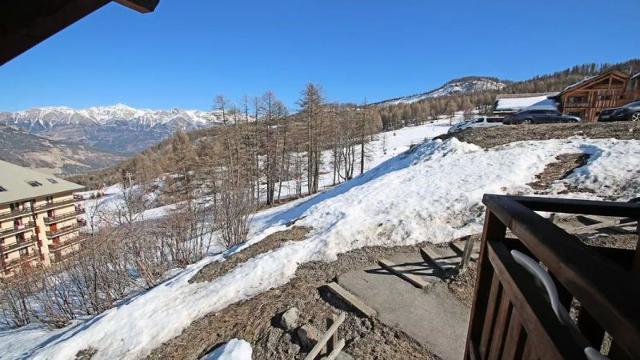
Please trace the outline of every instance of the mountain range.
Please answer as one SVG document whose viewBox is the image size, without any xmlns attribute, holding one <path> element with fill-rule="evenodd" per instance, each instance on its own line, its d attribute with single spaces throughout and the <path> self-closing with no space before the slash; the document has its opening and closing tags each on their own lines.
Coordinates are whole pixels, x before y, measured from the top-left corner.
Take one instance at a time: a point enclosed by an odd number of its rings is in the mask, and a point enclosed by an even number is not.
<svg viewBox="0 0 640 360">
<path fill-rule="evenodd" d="M 31 134 L 42 136 L 52 140 L 70 142 L 94 148 L 100 151 L 128 155 L 138 152 L 168 137 L 177 129 L 192 130 L 222 124 L 222 112 L 214 111 L 210 112 L 195 110 L 184 110 L 178 109 L 162 110 L 137 109 L 121 104 L 112 106 L 102 107 L 93 107 L 85 109 L 74 109 L 66 107 L 48 107 L 36 108 L 15 112 L 0 112 L 0 125 L 11 126 L 21 129 Z"/>
</svg>

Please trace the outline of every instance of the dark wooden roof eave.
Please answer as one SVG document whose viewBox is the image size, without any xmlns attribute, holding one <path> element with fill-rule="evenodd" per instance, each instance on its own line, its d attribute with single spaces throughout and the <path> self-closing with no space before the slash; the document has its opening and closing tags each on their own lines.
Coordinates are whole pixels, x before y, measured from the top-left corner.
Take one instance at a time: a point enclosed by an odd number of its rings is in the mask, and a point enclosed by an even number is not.
<svg viewBox="0 0 640 360">
<path fill-rule="evenodd" d="M 56 33 L 107 4 L 111 0 L 22 0 L 18 1 L 5 1 L 0 3 L 0 65 L 4 64 Z M 134 10 L 144 13 L 153 11 L 160 0 L 117 0 L 115 1 Z"/>
<path fill-rule="evenodd" d="M 581 89 L 601 80 L 606 77 L 612 75 L 626 81 L 629 79 L 629 75 L 619 70 L 609 70 L 602 73 L 591 78 L 587 79 L 575 84 L 569 86 L 564 89 L 557 95 L 553 98 L 559 98 L 569 92 L 572 92 L 576 90 Z"/>
</svg>

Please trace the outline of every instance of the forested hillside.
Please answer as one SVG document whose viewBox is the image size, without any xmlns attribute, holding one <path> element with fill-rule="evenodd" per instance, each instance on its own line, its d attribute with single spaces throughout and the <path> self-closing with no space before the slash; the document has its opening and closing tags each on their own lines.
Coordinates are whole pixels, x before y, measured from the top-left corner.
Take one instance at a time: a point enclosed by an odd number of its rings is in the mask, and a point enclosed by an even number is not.
<svg viewBox="0 0 640 360">
<path fill-rule="evenodd" d="M 112 168 L 84 175 L 73 176 L 70 180 L 94 188 L 120 182 L 129 174 L 148 181 L 166 173 L 179 173 L 196 168 L 201 175 L 217 177 L 221 174 L 205 175 L 205 169 L 237 167 L 236 177 L 257 189 L 255 185 L 266 178 L 270 198 L 277 192 L 272 186 L 281 179 L 288 180 L 296 179 L 299 187 L 306 186 L 309 193 L 314 193 L 314 179 L 319 171 L 320 151 L 332 150 L 331 162 L 337 179 L 348 179 L 358 173 L 366 156 L 366 144 L 374 134 L 384 129 L 389 130 L 417 124 L 459 111 L 470 111 L 478 108 L 482 112 L 490 112 L 497 94 L 505 93 L 553 92 L 605 70 L 613 68 L 633 73 L 640 71 L 640 60 L 636 59 L 617 64 L 585 64 L 520 82 L 512 82 L 486 77 L 469 77 L 453 80 L 437 90 L 447 89 L 447 85 L 470 81 L 487 80 L 506 84 L 501 90 L 489 89 L 480 91 L 440 93 L 436 96 L 410 102 L 387 101 L 381 104 L 333 104 L 325 102 L 319 86 L 309 84 L 299 102 L 301 111 L 292 115 L 271 91 L 250 101 L 246 99 L 240 104 L 233 104 L 222 96 L 216 98 L 214 107 L 221 117 L 221 122 L 231 125 L 186 132 L 178 131 L 171 137 Z M 404 97 L 415 99 L 419 94 Z"/>
<path fill-rule="evenodd" d="M 350 179 L 363 171 L 367 152 L 366 144 L 382 129 L 382 122 L 374 108 L 345 104 L 327 104 L 319 87 L 309 83 L 299 101 L 301 111 L 293 115 L 289 115 L 287 108 L 271 91 L 257 98 L 252 104 L 246 103 L 236 109 L 223 97 L 218 97 L 215 105 L 223 115 L 223 122 L 229 114 L 244 114 L 233 125 L 208 128 L 186 133 L 179 130 L 170 138 L 144 151 L 115 167 L 86 175 L 73 176 L 70 180 L 94 189 L 126 180 L 131 176 L 137 183 L 150 184 L 162 174 L 174 174 L 178 177 L 167 177 L 168 186 L 186 185 L 184 179 L 189 179 L 188 186 L 197 187 L 208 181 L 214 187 L 229 187 L 246 192 L 255 198 L 261 198 L 260 185 L 266 184 L 266 203 L 271 204 L 280 197 L 281 184 L 287 181 L 295 183 L 296 195 L 311 194 L 318 191 L 321 164 L 331 164 L 334 184 Z M 330 150 L 330 159 L 321 154 Z"/>
<path fill-rule="evenodd" d="M 500 90 L 488 90 L 469 92 L 463 92 L 425 99 L 410 103 L 395 103 L 391 104 L 385 103 L 376 108 L 385 129 L 396 128 L 430 119 L 442 114 L 451 114 L 457 111 L 468 111 L 479 108 L 483 111 L 490 111 L 497 94 L 554 92 L 560 91 L 564 88 L 587 77 L 592 76 L 609 69 L 617 69 L 632 74 L 640 71 L 640 59 L 634 59 L 616 64 L 584 64 L 546 75 L 537 76 L 527 80 L 515 82 L 508 82 L 506 86 Z"/>
</svg>

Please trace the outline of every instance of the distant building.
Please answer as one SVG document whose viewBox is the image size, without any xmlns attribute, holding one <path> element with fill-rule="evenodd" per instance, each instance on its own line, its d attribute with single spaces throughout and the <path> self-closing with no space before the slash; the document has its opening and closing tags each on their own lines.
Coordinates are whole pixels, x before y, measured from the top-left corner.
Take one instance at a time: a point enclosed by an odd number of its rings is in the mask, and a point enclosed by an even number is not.
<svg viewBox="0 0 640 360">
<path fill-rule="evenodd" d="M 83 190 L 83 186 L 49 175 L 25 168 L 0 160 L 0 277 L 11 275 L 19 267 L 27 268 L 39 262 L 46 265 L 63 260 L 79 248 L 84 238 L 79 232 L 80 223 L 78 217 L 84 210 L 75 204 L 73 192 Z"/>
<path fill-rule="evenodd" d="M 554 110 L 558 110 L 558 105 L 553 97 L 559 94 L 556 92 L 550 92 L 548 93 L 535 93 L 513 94 L 501 94 L 497 95 L 495 104 L 494 105 L 494 115 L 505 116 L 512 114 L 525 109 L 533 109 Z"/>
<path fill-rule="evenodd" d="M 558 94 L 556 98 L 560 104 L 561 111 L 566 114 L 580 117 L 584 122 L 596 122 L 601 109 L 609 108 L 621 106 L 633 100 L 635 96 L 638 96 L 637 85 L 635 91 L 628 88 L 631 78 L 627 73 L 616 70 L 609 70 L 595 76 L 587 78 L 581 81 L 567 87 Z"/>
<path fill-rule="evenodd" d="M 630 100 L 634 101 L 636 100 L 640 100 L 640 72 L 639 72 L 630 77 L 629 84 L 627 90 Z"/>
</svg>

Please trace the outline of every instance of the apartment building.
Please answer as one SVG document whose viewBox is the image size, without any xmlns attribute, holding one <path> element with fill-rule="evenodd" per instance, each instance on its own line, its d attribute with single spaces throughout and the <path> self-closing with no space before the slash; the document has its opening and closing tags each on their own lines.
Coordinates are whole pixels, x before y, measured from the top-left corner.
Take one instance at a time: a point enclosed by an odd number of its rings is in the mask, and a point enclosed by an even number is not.
<svg viewBox="0 0 640 360">
<path fill-rule="evenodd" d="M 62 261 L 79 248 L 81 243 L 86 238 L 79 233 L 81 220 L 78 216 L 85 211 L 75 201 L 73 193 L 82 190 L 83 186 L 49 175 L 25 168 L 0 160 L 0 277 L 10 275 L 18 269 L 31 267 L 39 262 L 45 265 Z"/>
</svg>

